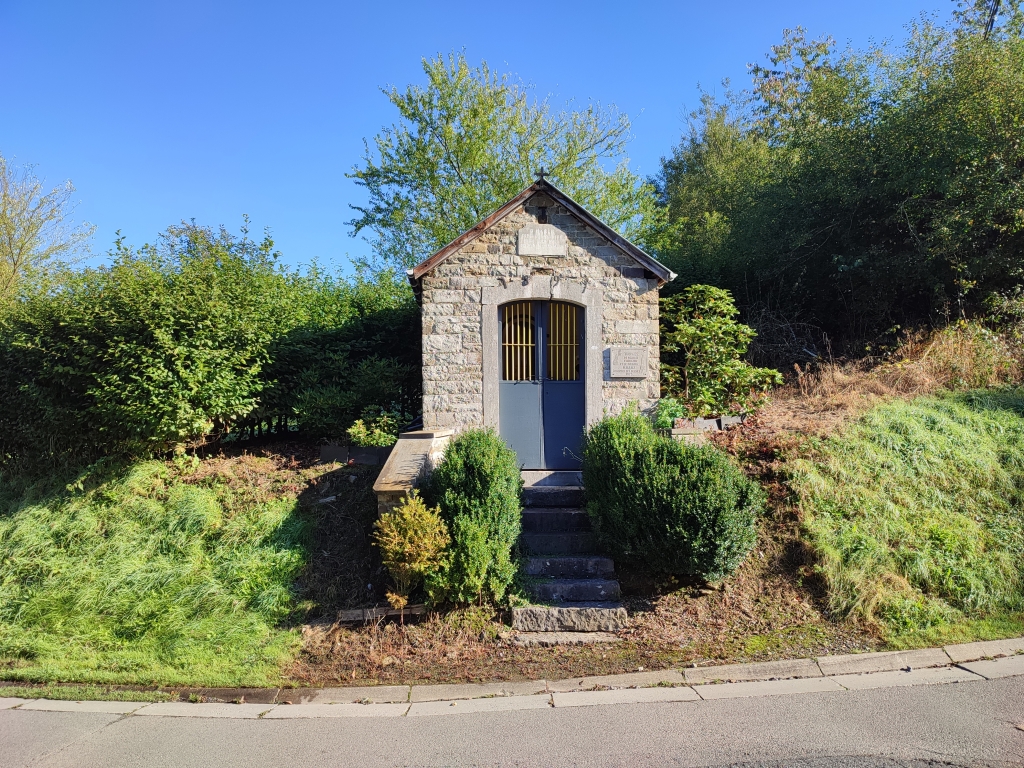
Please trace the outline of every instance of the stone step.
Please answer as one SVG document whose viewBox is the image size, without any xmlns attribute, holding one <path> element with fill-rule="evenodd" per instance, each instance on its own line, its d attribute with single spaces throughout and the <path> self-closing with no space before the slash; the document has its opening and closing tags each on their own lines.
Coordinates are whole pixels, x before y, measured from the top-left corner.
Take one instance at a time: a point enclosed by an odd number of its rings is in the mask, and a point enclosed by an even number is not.
<svg viewBox="0 0 1024 768">
<path fill-rule="evenodd" d="M 589 578 L 573 579 L 551 578 L 532 581 L 528 588 L 533 597 L 541 602 L 559 603 L 589 601 L 601 602 L 618 600 L 620 596 L 620 586 L 617 580 L 609 579 Z"/>
<path fill-rule="evenodd" d="M 565 486 L 582 487 L 582 473 L 578 471 L 556 470 L 521 470 L 521 476 L 525 486 Z"/>
<path fill-rule="evenodd" d="M 554 606 L 525 606 L 512 609 L 512 627 L 521 632 L 613 632 L 624 628 L 628 622 L 628 613 L 618 602 L 578 602 Z"/>
<path fill-rule="evenodd" d="M 556 507 L 554 508 L 526 508 L 522 514 L 522 527 L 524 532 L 541 533 L 566 532 L 584 532 L 592 530 L 589 517 L 585 511 L 579 508 L 568 508 Z"/>
<path fill-rule="evenodd" d="M 584 502 L 584 492 L 581 487 L 573 486 L 524 486 L 522 493 L 524 506 L 529 507 L 553 508 L 562 507 L 582 507 Z"/>
<path fill-rule="evenodd" d="M 596 543 L 595 534 L 588 532 L 564 532 L 562 533 L 522 533 L 521 538 L 522 544 L 528 555 L 536 556 L 541 555 L 584 555 L 593 554 L 596 550 Z"/>
<path fill-rule="evenodd" d="M 556 578 L 614 578 L 614 563 L 610 558 L 595 556 L 549 556 L 547 557 L 528 557 L 524 563 L 524 573 L 529 576 L 536 576 Z"/>
</svg>

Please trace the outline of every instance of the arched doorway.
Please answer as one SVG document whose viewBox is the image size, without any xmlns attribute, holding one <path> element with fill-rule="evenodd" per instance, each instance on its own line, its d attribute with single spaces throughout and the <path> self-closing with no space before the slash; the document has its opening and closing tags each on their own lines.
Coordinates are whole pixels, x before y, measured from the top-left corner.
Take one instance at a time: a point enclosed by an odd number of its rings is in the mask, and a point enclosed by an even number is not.
<svg viewBox="0 0 1024 768">
<path fill-rule="evenodd" d="M 585 422 L 584 308 L 578 305 L 562 301 L 523 300 L 498 306 L 501 340 L 501 357 L 499 391 L 499 432 L 516 453 L 520 464 L 526 469 L 572 470 L 580 467 L 580 448 Z"/>
</svg>

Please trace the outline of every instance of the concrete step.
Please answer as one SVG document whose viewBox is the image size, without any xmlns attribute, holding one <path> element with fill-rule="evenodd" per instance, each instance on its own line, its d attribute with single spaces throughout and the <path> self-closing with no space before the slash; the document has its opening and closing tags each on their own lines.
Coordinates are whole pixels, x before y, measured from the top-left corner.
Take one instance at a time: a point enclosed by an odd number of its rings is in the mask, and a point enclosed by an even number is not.
<svg viewBox="0 0 1024 768">
<path fill-rule="evenodd" d="M 529 591 L 537 601 L 556 603 L 591 601 L 614 601 L 620 599 L 620 586 L 617 580 L 592 578 L 572 579 L 539 579 L 529 584 Z"/>
<path fill-rule="evenodd" d="M 564 532 L 562 533 L 522 533 L 521 538 L 522 544 L 528 555 L 586 555 L 596 553 L 596 540 L 594 534 L 589 532 Z"/>
<path fill-rule="evenodd" d="M 624 628 L 628 622 L 628 613 L 618 602 L 577 602 L 564 604 L 557 606 L 540 606 L 536 605 L 513 608 L 512 624 L 514 629 L 521 632 L 613 632 Z"/>
<path fill-rule="evenodd" d="M 524 532 L 539 533 L 570 532 L 586 532 L 591 530 L 590 520 L 585 510 L 578 508 L 556 508 L 526 508 L 522 514 L 522 527 Z"/>
<path fill-rule="evenodd" d="M 522 493 L 524 506 L 529 507 L 553 508 L 562 507 L 582 507 L 584 502 L 584 493 L 582 487 L 572 486 L 524 486 Z"/>
<path fill-rule="evenodd" d="M 525 486 L 565 486 L 582 487 L 582 473 L 578 471 L 552 470 L 522 470 L 521 475 Z"/>
<path fill-rule="evenodd" d="M 537 576 L 555 578 L 614 578 L 614 563 L 610 558 L 594 556 L 549 556 L 547 557 L 528 557 L 524 563 L 524 573 L 529 576 Z"/>
</svg>

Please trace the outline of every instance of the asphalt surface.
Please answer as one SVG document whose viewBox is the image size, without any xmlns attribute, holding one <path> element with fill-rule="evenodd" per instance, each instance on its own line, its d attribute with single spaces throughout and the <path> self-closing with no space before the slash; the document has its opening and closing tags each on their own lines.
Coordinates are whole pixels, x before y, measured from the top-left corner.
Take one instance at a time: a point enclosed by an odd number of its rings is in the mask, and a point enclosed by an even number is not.
<svg viewBox="0 0 1024 768">
<path fill-rule="evenodd" d="M 21 766 L 118 767 L 302 766 L 650 766 L 742 766 L 746 768 L 916 768 L 944 766 L 1024 766 L 1024 677 L 963 683 L 696 702 L 617 705 L 418 717 L 263 720 L 151 717 L 14 710 L 0 711 L 0 768 Z"/>
</svg>

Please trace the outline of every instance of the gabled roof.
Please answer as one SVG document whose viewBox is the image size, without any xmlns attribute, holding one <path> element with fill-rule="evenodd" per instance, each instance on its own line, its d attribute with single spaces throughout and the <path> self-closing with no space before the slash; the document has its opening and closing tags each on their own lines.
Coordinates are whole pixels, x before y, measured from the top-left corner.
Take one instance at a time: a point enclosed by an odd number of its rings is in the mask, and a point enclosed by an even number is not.
<svg viewBox="0 0 1024 768">
<path fill-rule="evenodd" d="M 537 193 L 544 193 L 563 206 L 570 212 L 657 277 L 660 285 L 672 280 L 677 276 L 672 271 L 635 245 L 624 238 L 564 193 L 542 178 L 524 190 L 494 212 L 419 264 L 407 271 L 410 281 L 415 284 L 426 274 L 442 263 L 451 255 L 474 240 Z"/>
</svg>

